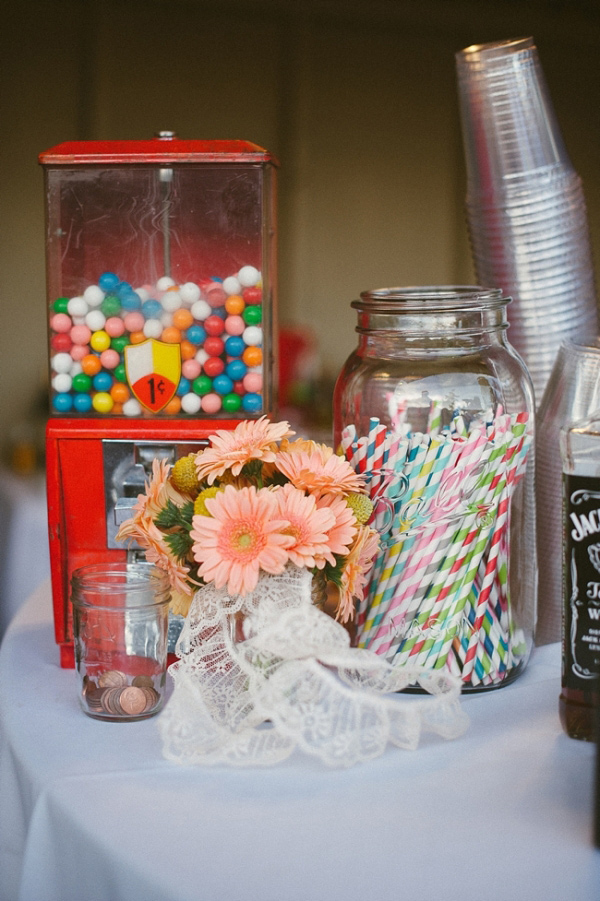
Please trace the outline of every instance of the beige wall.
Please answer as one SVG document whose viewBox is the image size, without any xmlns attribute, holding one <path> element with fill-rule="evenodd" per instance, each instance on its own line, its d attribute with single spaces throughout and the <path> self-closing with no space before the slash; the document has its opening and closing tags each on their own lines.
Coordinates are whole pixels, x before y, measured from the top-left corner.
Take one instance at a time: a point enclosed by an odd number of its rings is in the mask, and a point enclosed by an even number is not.
<svg viewBox="0 0 600 901">
<path fill-rule="evenodd" d="M 0 57 L 1 124 L 0 365 L 0 436 L 5 440 L 11 425 L 26 416 L 45 383 L 46 368 L 42 177 L 36 161 L 38 152 L 67 139 L 145 138 L 161 128 L 172 128 L 185 138 L 245 138 L 267 147 L 280 157 L 280 309 L 283 323 L 310 323 L 319 332 L 323 370 L 334 376 L 354 344 L 354 315 L 348 303 L 360 290 L 394 284 L 469 282 L 473 280 L 463 215 L 463 160 L 455 92 L 454 52 L 471 43 L 532 34 L 536 40 L 568 148 L 585 185 L 596 258 L 600 257 L 600 14 L 595 3 L 454 2 L 447 0 L 244 0 L 238 2 L 190 0 L 22 0 L 4 13 L 2 53 Z"/>
</svg>

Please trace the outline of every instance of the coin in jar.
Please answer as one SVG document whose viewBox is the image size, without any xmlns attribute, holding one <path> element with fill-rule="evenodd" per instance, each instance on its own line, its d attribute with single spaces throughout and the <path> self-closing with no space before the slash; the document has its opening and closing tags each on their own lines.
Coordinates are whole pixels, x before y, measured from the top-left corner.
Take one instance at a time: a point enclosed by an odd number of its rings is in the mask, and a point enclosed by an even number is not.
<svg viewBox="0 0 600 901">
<path fill-rule="evenodd" d="M 143 687 L 142 690 L 144 693 L 146 699 L 146 703 L 145 712 L 152 710 L 157 704 L 160 699 L 159 693 L 153 688 L 149 688 Z"/>
<path fill-rule="evenodd" d="M 95 688 L 95 689 L 86 691 L 84 695 L 86 704 L 87 704 L 89 709 L 95 712 L 101 711 L 103 708 L 103 697 L 105 690 L 101 688 Z"/>
<path fill-rule="evenodd" d="M 109 670 L 102 673 L 98 679 L 98 685 L 105 688 L 121 687 L 127 685 L 127 677 L 123 672 L 116 670 Z"/>
<path fill-rule="evenodd" d="M 121 690 L 119 697 L 119 704 L 125 715 L 134 716 L 141 714 L 145 711 L 147 703 L 147 698 L 142 688 L 132 685 Z"/>
<path fill-rule="evenodd" d="M 113 687 L 105 690 L 102 699 L 102 706 L 104 711 L 112 715 L 122 716 L 124 712 L 121 707 L 119 702 L 119 698 L 122 688 L 120 687 Z"/>
<path fill-rule="evenodd" d="M 141 674 L 134 677 L 132 681 L 132 685 L 136 687 L 145 688 L 153 688 L 153 681 L 151 676 L 145 674 Z"/>
</svg>

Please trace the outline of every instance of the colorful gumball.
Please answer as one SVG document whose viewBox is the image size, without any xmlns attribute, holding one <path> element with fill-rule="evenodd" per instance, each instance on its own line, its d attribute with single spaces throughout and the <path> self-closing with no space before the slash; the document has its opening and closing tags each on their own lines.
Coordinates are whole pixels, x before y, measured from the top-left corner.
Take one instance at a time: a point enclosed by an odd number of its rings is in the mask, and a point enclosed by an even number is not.
<svg viewBox="0 0 600 901">
<path fill-rule="evenodd" d="M 225 346 L 223 339 L 218 336 L 208 336 L 204 343 L 204 349 L 209 356 L 219 356 L 224 352 Z"/>
<path fill-rule="evenodd" d="M 140 403 L 132 396 L 123 359 L 125 347 L 155 340 L 178 347 L 181 364 L 181 378 L 175 396 L 160 413 L 170 416 L 227 413 L 253 414 L 262 411 L 263 374 L 262 369 L 262 285 L 260 271 L 252 265 L 245 265 L 236 274 L 212 275 L 179 285 L 169 275 L 159 279 L 155 285 L 146 284 L 136 289 L 113 272 L 102 272 L 97 284 L 82 286 L 81 293 L 70 298 L 58 297 L 50 306 L 50 344 L 54 411 L 65 413 L 140 416 L 144 411 Z"/>
<path fill-rule="evenodd" d="M 192 380 L 199 376 L 202 368 L 200 363 L 195 359 L 188 359 L 182 363 L 181 371 L 183 376 L 187 379 Z"/>
<path fill-rule="evenodd" d="M 58 333 L 51 336 L 50 343 L 51 348 L 55 353 L 70 352 L 72 345 L 73 347 L 71 338 L 68 333 Z"/>
<path fill-rule="evenodd" d="M 225 302 L 225 309 L 228 314 L 233 315 L 240 315 L 243 311 L 245 307 L 245 300 L 238 294 L 232 294 Z"/>
<path fill-rule="evenodd" d="M 99 357 L 94 354 L 89 354 L 80 360 L 83 372 L 89 376 L 93 376 L 100 372 L 102 365 Z"/>
<path fill-rule="evenodd" d="M 222 406 L 224 411 L 232 413 L 238 411 L 241 407 L 241 398 L 238 394 L 234 393 L 226 394 L 222 399 Z"/>
<path fill-rule="evenodd" d="M 101 363 L 104 368 L 110 370 L 114 369 L 120 362 L 120 354 L 116 350 L 109 348 L 101 353 L 100 358 Z"/>
<path fill-rule="evenodd" d="M 194 320 L 190 310 L 185 308 L 178 308 L 173 314 L 173 325 L 183 331 L 192 326 Z"/>
<path fill-rule="evenodd" d="M 90 342 L 91 336 L 91 331 L 87 325 L 74 325 L 70 331 L 70 337 L 73 343 L 77 345 L 86 345 Z"/>
<path fill-rule="evenodd" d="M 259 347 L 253 346 L 246 348 L 242 355 L 242 360 L 250 367 L 258 366 L 261 365 L 263 358 L 262 349 Z"/>
<path fill-rule="evenodd" d="M 173 325 L 166 328 L 162 331 L 161 336 L 161 340 L 166 343 L 171 344 L 181 344 L 181 330 Z"/>
<path fill-rule="evenodd" d="M 260 394 L 248 393 L 242 397 L 242 408 L 245 412 L 252 413 L 258 413 L 262 411 L 262 398 Z"/>
<path fill-rule="evenodd" d="M 212 379 L 205 375 L 200 375 L 193 381 L 192 385 L 192 389 L 195 394 L 200 395 L 204 395 L 208 393 L 212 390 Z"/>
<path fill-rule="evenodd" d="M 203 366 L 204 371 L 209 377 L 213 378 L 223 372 L 225 368 L 225 362 L 219 357 L 209 357 L 205 362 Z"/>
<path fill-rule="evenodd" d="M 220 336 L 224 330 L 224 321 L 218 316 L 213 314 L 204 321 L 204 327 L 208 335 L 215 336 Z"/>
<path fill-rule="evenodd" d="M 65 313 L 57 313 L 50 319 L 50 326 L 53 331 L 59 333 L 69 333 L 73 325 L 71 317 Z"/>
<path fill-rule="evenodd" d="M 230 315 L 225 319 L 225 323 L 224 325 L 226 333 L 233 336 L 242 336 L 246 328 L 246 324 L 241 315 Z"/>
<path fill-rule="evenodd" d="M 261 393 L 263 386 L 263 379 L 262 374 L 255 372 L 248 372 L 243 379 L 243 385 L 245 390 L 249 393 Z"/>
<path fill-rule="evenodd" d="M 110 347 L 111 340 L 109 335 L 103 330 L 98 330 L 92 334 L 89 342 L 92 349 L 98 352 L 102 352 Z"/>
<path fill-rule="evenodd" d="M 205 395 L 201 399 L 201 404 L 203 412 L 210 414 L 213 414 L 219 412 L 222 406 L 222 401 L 220 396 L 215 393 L 210 393 Z"/>
</svg>

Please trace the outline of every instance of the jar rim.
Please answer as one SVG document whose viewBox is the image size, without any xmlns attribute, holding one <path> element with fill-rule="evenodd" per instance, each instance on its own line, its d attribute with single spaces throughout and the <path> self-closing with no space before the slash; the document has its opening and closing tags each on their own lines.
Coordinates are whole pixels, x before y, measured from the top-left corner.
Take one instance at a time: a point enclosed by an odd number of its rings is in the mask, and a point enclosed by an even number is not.
<svg viewBox="0 0 600 901">
<path fill-rule="evenodd" d="M 71 600 L 74 605 L 80 607 L 92 606 L 96 608 L 103 604 L 91 604 L 75 596 L 80 591 L 89 592 L 108 599 L 111 595 L 125 591 L 134 598 L 138 593 L 145 593 L 150 589 L 154 590 L 156 597 L 154 604 L 145 604 L 144 606 L 161 606 L 170 601 L 170 584 L 167 572 L 150 563 L 109 563 L 87 564 L 73 571 L 71 578 L 72 595 Z"/>
<path fill-rule="evenodd" d="M 357 309 L 386 312 L 416 312 L 425 313 L 465 309 L 474 310 L 478 308 L 493 309 L 504 307 L 511 301 L 510 297 L 504 295 L 501 288 L 467 285 L 433 285 L 431 286 L 414 286 L 381 288 L 361 292 L 360 299 L 352 301 L 351 306 Z"/>
</svg>

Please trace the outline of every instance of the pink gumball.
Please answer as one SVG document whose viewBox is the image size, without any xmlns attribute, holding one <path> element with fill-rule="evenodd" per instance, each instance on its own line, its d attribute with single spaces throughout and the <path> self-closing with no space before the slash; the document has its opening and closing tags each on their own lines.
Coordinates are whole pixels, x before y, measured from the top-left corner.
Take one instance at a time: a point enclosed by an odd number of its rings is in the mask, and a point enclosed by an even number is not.
<svg viewBox="0 0 600 901">
<path fill-rule="evenodd" d="M 135 332 L 142 331 L 145 321 L 144 315 L 138 311 L 133 311 L 126 314 L 123 319 L 124 326 L 130 333 Z"/>
<path fill-rule="evenodd" d="M 248 372 L 242 380 L 245 391 L 253 393 L 259 393 L 262 391 L 263 383 L 263 379 L 262 374 L 254 372 Z"/>
<path fill-rule="evenodd" d="M 201 372 L 201 364 L 196 359 L 192 358 L 185 361 L 182 364 L 181 370 L 184 377 L 190 380 L 197 378 Z"/>
<path fill-rule="evenodd" d="M 71 328 L 70 333 L 71 340 L 77 345 L 85 345 L 89 343 L 92 333 L 88 326 L 84 325 L 76 325 Z"/>
<path fill-rule="evenodd" d="M 102 352 L 100 356 L 100 360 L 102 365 L 105 369 L 114 369 L 120 362 L 120 357 L 119 353 L 115 350 L 109 348 Z"/>
<path fill-rule="evenodd" d="M 219 395 L 215 393 L 209 393 L 202 397 L 201 406 L 202 404 L 202 410 L 206 413 L 217 413 L 221 409 L 222 401 Z"/>
<path fill-rule="evenodd" d="M 206 299 L 212 308 L 217 308 L 223 306 L 227 298 L 227 295 L 220 282 L 213 282 L 206 287 L 205 292 Z"/>
<path fill-rule="evenodd" d="M 123 335 L 126 327 L 124 321 L 119 317 L 109 317 L 105 323 L 104 330 L 108 333 L 110 337 L 118 337 Z"/>
<path fill-rule="evenodd" d="M 78 362 L 82 360 L 86 356 L 90 353 L 89 345 L 82 345 L 76 344 L 70 349 L 70 354 L 73 360 Z"/>
<path fill-rule="evenodd" d="M 246 323 L 240 315 L 230 315 L 225 320 L 225 329 L 226 333 L 232 336 L 241 336 L 246 327 Z"/>
<path fill-rule="evenodd" d="M 50 324 L 51 328 L 54 332 L 61 333 L 66 333 L 70 331 L 73 324 L 71 318 L 65 313 L 58 313 L 51 317 Z"/>
</svg>

